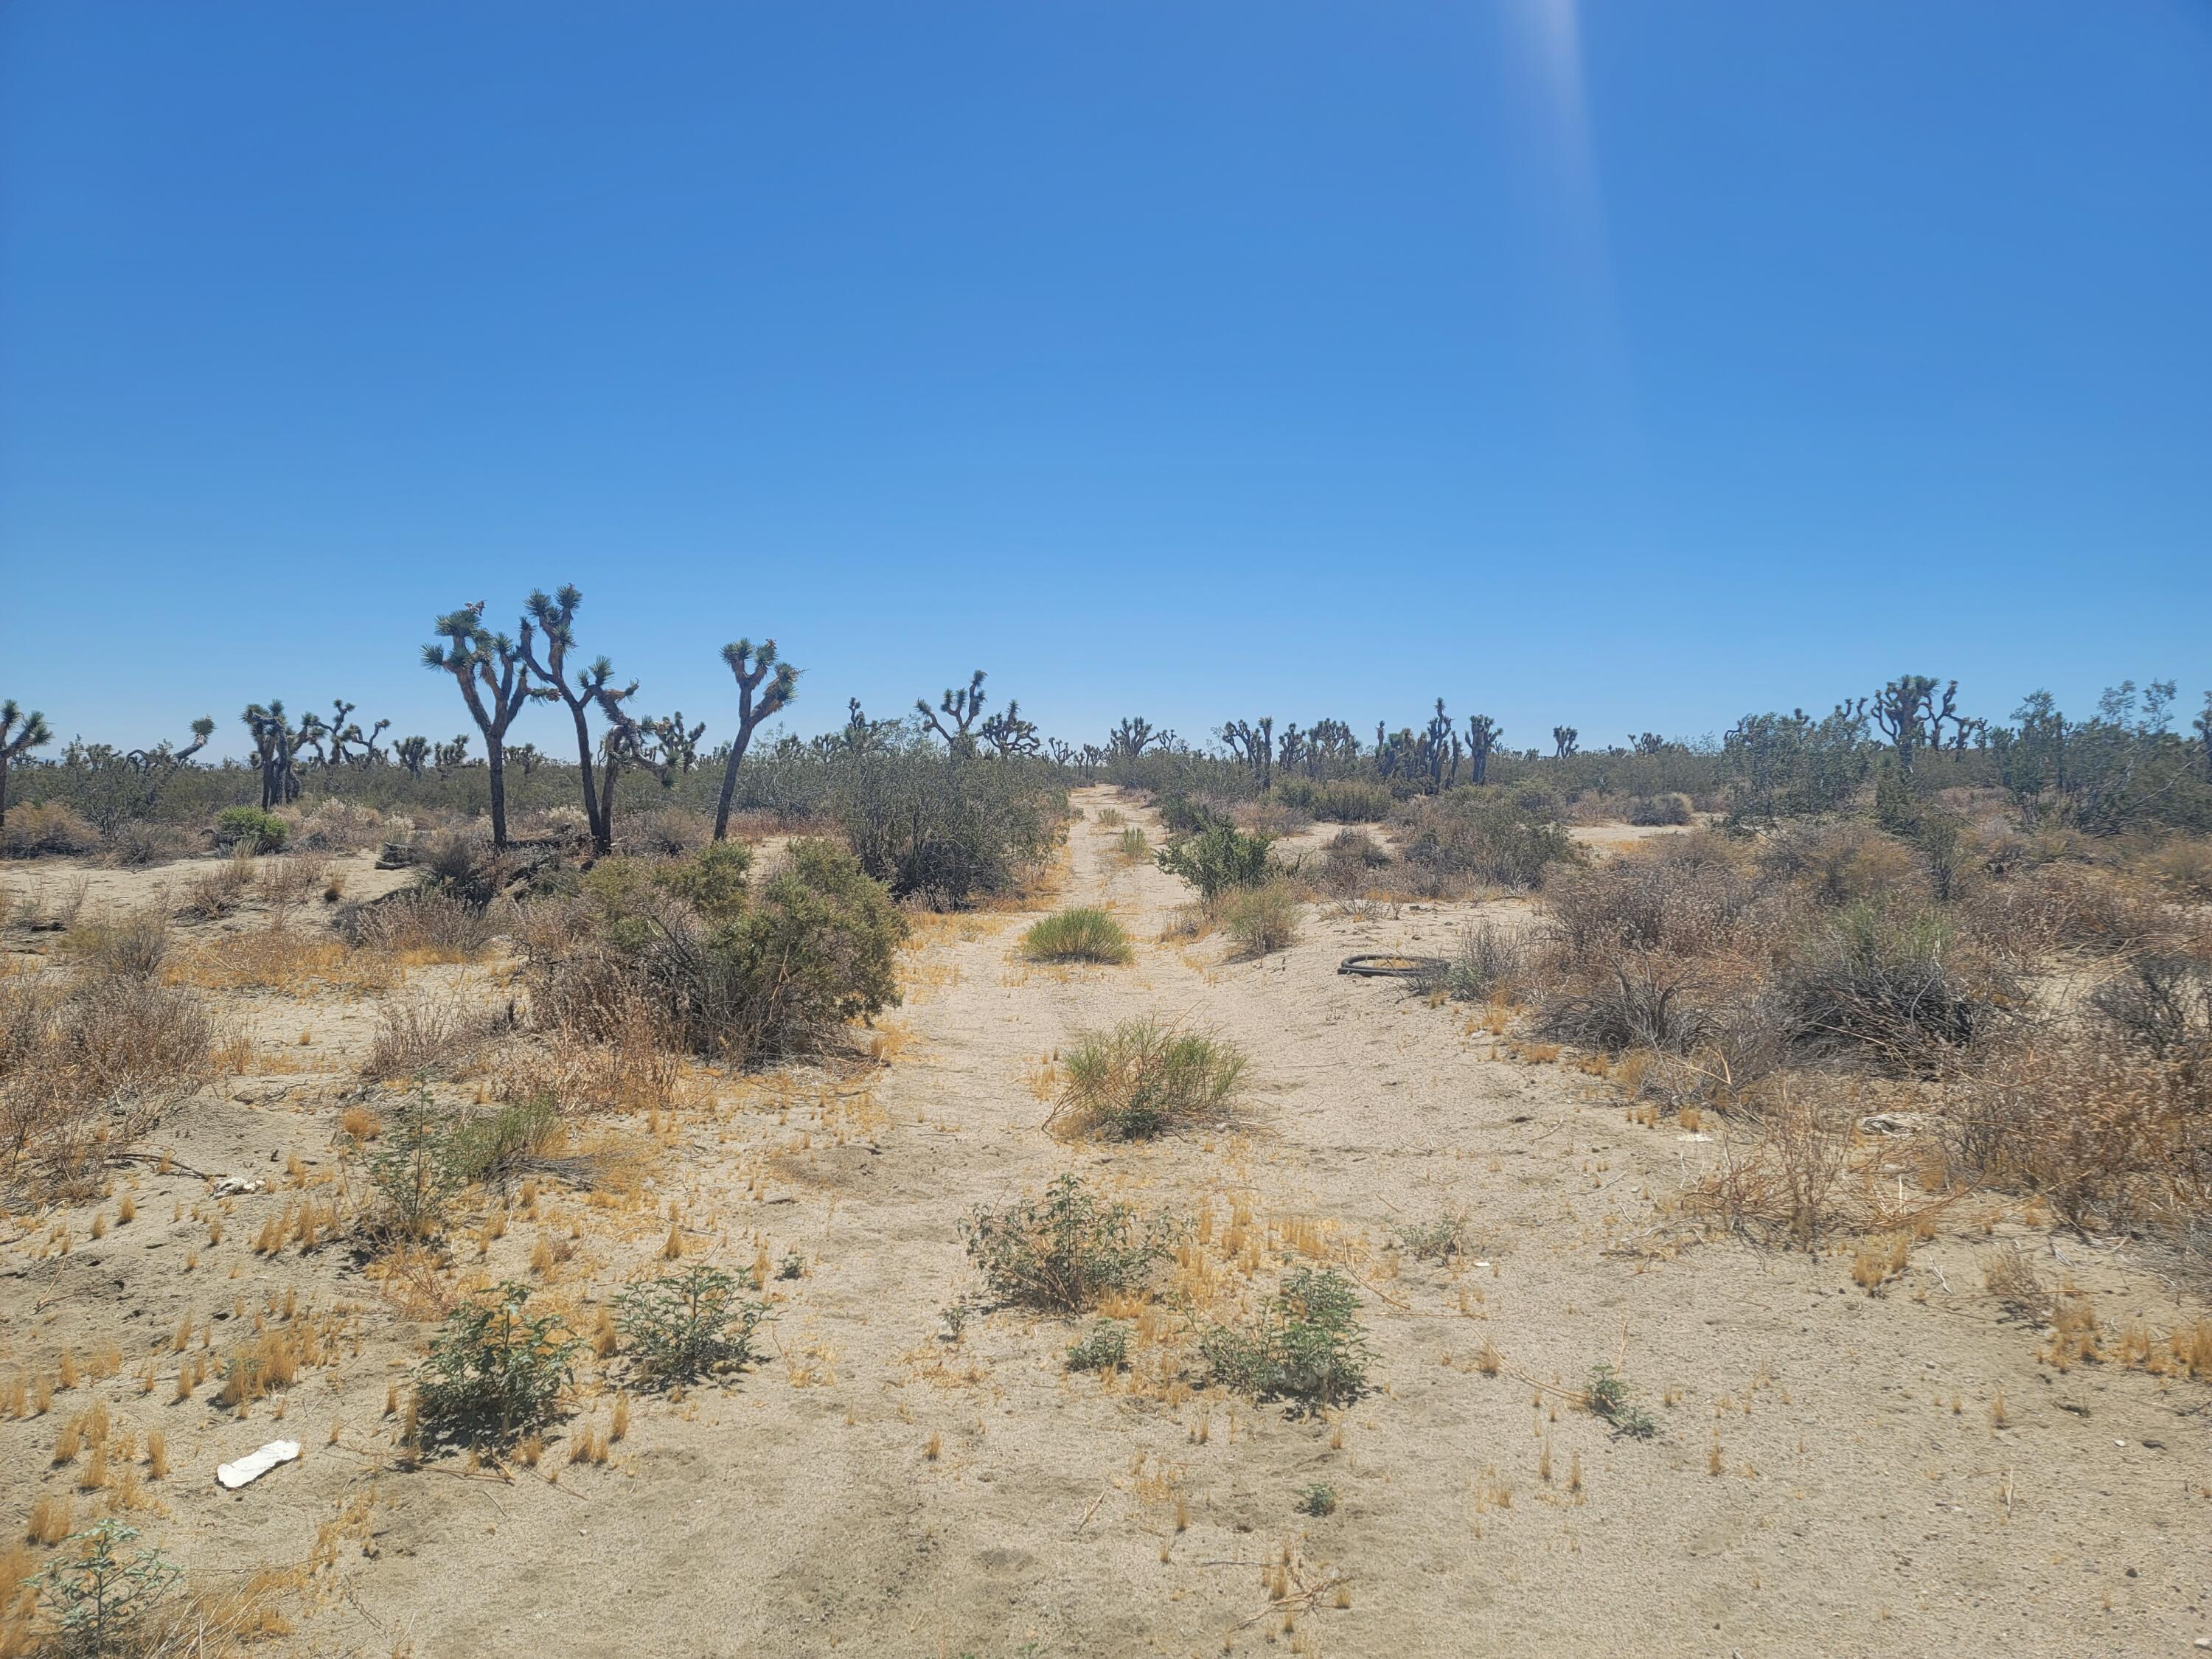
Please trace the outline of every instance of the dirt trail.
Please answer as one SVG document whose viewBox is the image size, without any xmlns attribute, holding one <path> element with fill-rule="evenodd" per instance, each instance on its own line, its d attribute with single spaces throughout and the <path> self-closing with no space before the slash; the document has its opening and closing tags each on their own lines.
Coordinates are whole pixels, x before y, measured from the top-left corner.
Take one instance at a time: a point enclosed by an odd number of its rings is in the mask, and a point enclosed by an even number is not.
<svg viewBox="0 0 2212 1659">
<path fill-rule="evenodd" d="M 1975 1262 L 2016 1224 L 1921 1245 L 1905 1279 L 1876 1299 L 1851 1284 L 1850 1261 L 1717 1243 L 1657 1255 L 1657 1205 L 1713 1154 L 1711 1144 L 1630 1125 L 1599 1079 L 1499 1056 L 1464 1012 L 1334 971 L 1353 951 L 1449 951 L 1470 908 L 1423 905 L 1364 918 L 1310 916 L 1289 951 L 1225 963 L 1222 942 L 1155 943 L 1186 890 L 1152 866 L 1121 862 L 1100 806 L 1158 828 L 1109 791 L 1080 791 L 1062 902 L 1103 902 L 1141 943 L 1133 966 L 1048 970 L 1016 957 L 1022 915 L 933 922 L 876 1079 L 765 1087 L 682 1128 L 683 1155 L 662 1166 L 659 1224 L 593 1250 L 604 1276 L 650 1258 L 674 1199 L 702 1253 L 799 1255 L 802 1275 L 777 1283 L 776 1353 L 730 1389 L 638 1404 L 613 1461 L 542 1480 L 371 1473 L 368 1433 L 312 1454 L 289 1492 L 190 1500 L 207 1537 L 250 1546 L 245 1517 L 322 1512 L 374 1482 L 376 1554 L 296 1638 L 301 1651 L 613 1654 L 1554 1653 L 1597 1648 L 1640 1654 L 2174 1651 L 2212 1627 L 2205 1390 L 2101 1366 L 2040 1370 L 2033 1332 L 2002 1323 Z M 1084 1327 L 999 1311 L 945 1341 L 939 1311 L 972 1285 L 956 1227 L 969 1207 L 1033 1189 L 1069 1168 L 1148 1210 L 1248 1206 L 1260 1228 L 1329 1231 L 1363 1291 L 1377 1389 L 1338 1417 L 1319 1420 L 1068 1375 L 1060 1357 Z M 1253 1055 L 1252 1103 L 1229 1129 L 1139 1146 L 1066 1146 L 1043 1132 L 1038 1071 L 1073 1030 L 1147 1012 L 1203 1024 Z M 2106 1322 L 2171 1323 L 2183 1309 L 2156 1275 L 2085 1244 L 2060 1246 Z M 1660 1430 L 1651 1442 L 1618 1439 L 1568 1396 L 1595 1363 L 1618 1364 Z M 1463 1210 L 1471 1251 L 1440 1265 L 1391 1248 L 1392 1229 Z M 1267 1579 L 1288 1551 L 1292 1588 L 1328 1586 L 1287 1630 Z M 1334 1487 L 1333 1515 L 1297 1513 L 1302 1487 Z M 408 1328 L 387 1319 L 380 1353 L 398 1364 Z M 383 1389 L 352 1380 L 356 1413 Z M 488 1261 L 530 1246 L 521 1227 Z"/>
</svg>

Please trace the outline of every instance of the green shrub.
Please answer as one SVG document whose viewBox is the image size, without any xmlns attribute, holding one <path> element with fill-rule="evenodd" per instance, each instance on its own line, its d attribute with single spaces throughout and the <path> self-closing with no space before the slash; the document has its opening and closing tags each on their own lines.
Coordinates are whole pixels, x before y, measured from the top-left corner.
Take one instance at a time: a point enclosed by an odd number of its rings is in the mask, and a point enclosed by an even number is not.
<svg viewBox="0 0 2212 1659">
<path fill-rule="evenodd" d="M 1589 1410 L 1611 1424 L 1616 1434 L 1638 1439 L 1650 1439 L 1657 1430 L 1649 1413 L 1628 1402 L 1626 1382 L 1619 1376 L 1610 1364 L 1600 1364 L 1593 1368 L 1583 1392 L 1583 1402 Z"/>
<path fill-rule="evenodd" d="M 1133 863 L 1146 861 L 1151 855 L 1151 851 L 1144 830 L 1133 826 L 1123 830 L 1117 842 L 1118 854 L 1126 861 Z"/>
<path fill-rule="evenodd" d="M 559 1130 L 557 1108 L 550 1093 L 541 1093 L 495 1109 L 460 1118 L 447 1134 L 443 1157 L 451 1172 L 460 1181 L 505 1182 L 548 1151 Z"/>
<path fill-rule="evenodd" d="M 896 750 L 841 759 L 835 769 L 828 805 L 868 876 L 884 883 L 896 897 L 916 897 L 940 908 L 963 906 L 977 896 L 1006 892 L 1051 849 L 1066 811 L 1065 795 L 1037 769 L 1017 760 L 943 751 Z"/>
<path fill-rule="evenodd" d="M 742 1365 L 752 1358 L 751 1334 L 769 1315 L 767 1304 L 741 1297 L 739 1282 L 726 1273 L 699 1264 L 678 1273 L 626 1287 L 617 1297 L 617 1322 L 624 1347 L 649 1377 L 663 1384 L 688 1382 L 718 1369 Z"/>
<path fill-rule="evenodd" d="M 452 1199 L 469 1179 L 455 1154 L 452 1125 L 438 1117 L 426 1089 L 411 1108 L 398 1115 L 362 1159 L 373 1200 L 362 1221 L 371 1237 L 387 1242 L 429 1240 L 442 1235 Z"/>
<path fill-rule="evenodd" d="M 1987 972 L 1970 973 L 1959 962 L 1950 924 L 1942 913 L 1930 910 L 1901 917 L 1863 902 L 1844 907 L 1825 935 L 1784 967 L 1780 992 L 1791 1021 L 1791 1036 L 1801 1048 L 1815 1054 L 1858 1053 L 1893 1066 L 1917 1070 L 1937 1050 L 1962 1048 L 1986 1033 L 2014 994 Z"/>
<path fill-rule="evenodd" d="M 1486 1001 L 1496 993 L 1511 985 L 1522 974 L 1525 957 L 1518 936 L 1486 920 L 1466 929 L 1445 971 L 1444 989 L 1455 1000 Z"/>
<path fill-rule="evenodd" d="M 1318 820 L 1346 823 L 1378 823 L 1389 817 L 1396 800 L 1389 788 L 1379 784 L 1353 780 L 1332 780 L 1320 782 L 1302 779 L 1285 779 L 1275 783 L 1272 793 L 1276 799 Z"/>
<path fill-rule="evenodd" d="M 1116 1372 L 1126 1368 L 1129 1328 L 1121 1322 L 1101 1320 L 1084 1340 L 1068 1348 L 1066 1364 L 1070 1370 Z"/>
<path fill-rule="evenodd" d="M 283 819 L 255 807 L 241 805 L 225 808 L 215 816 L 214 842 L 221 850 L 243 845 L 256 854 L 280 851 L 287 842 L 290 828 Z"/>
<path fill-rule="evenodd" d="M 126 1558 L 121 1549 L 138 1539 L 138 1530 L 110 1517 L 69 1537 L 70 1549 L 31 1581 L 46 1611 L 52 1645 L 34 1650 L 94 1659 L 111 1655 L 155 1651 L 144 1640 L 148 1621 L 182 1576 L 182 1570 L 154 1548 Z"/>
<path fill-rule="evenodd" d="M 1559 822 L 1557 804 L 1538 792 L 1491 787 L 1459 789 L 1416 804 L 1400 843 L 1404 862 L 1434 877 L 1522 889 L 1540 887 L 1550 866 L 1577 861 L 1578 854 L 1565 827 Z"/>
<path fill-rule="evenodd" d="M 1101 1201 L 1086 1190 L 1081 1179 L 1070 1172 L 1054 1179 L 1042 1199 L 1021 1199 L 1000 1206 L 977 1206 L 961 1227 L 968 1254 L 994 1295 L 1006 1301 L 1062 1313 L 1081 1312 L 1109 1291 L 1132 1290 L 1143 1281 L 1153 1262 L 1167 1254 L 1169 1230 L 1159 1223 L 1145 1228 L 1130 1206 Z"/>
<path fill-rule="evenodd" d="M 1334 1269 L 1299 1267 L 1287 1273 L 1277 1294 L 1267 1302 L 1255 1328 L 1248 1332 L 1218 1326 L 1201 1337 L 1201 1352 L 1213 1381 L 1259 1399 L 1283 1399 L 1306 1413 L 1355 1398 L 1364 1390 L 1372 1355 L 1357 1317 L 1357 1297 L 1351 1282 Z"/>
<path fill-rule="evenodd" d="M 826 840 L 804 839 L 791 843 L 786 867 L 757 882 L 745 882 L 742 849 L 709 848 L 683 860 L 653 862 L 619 858 L 602 861 L 586 883 L 597 939 L 581 946 L 563 938 L 532 951 L 529 969 L 534 1010 L 540 1018 L 594 1036 L 620 1031 L 639 1003 L 656 1011 L 688 1047 L 732 1059 L 795 1052 L 817 1046 L 847 1021 L 872 1015 L 898 1001 L 894 961 L 908 925 L 881 884 L 865 875 L 853 854 Z"/>
<path fill-rule="evenodd" d="M 1124 1021 L 1109 1030 L 1079 1031 L 1062 1058 L 1066 1080 L 1052 1117 L 1057 1121 L 1064 1114 L 1076 1132 L 1125 1139 L 1146 1138 L 1218 1113 L 1236 1094 L 1249 1061 L 1243 1054 L 1221 1039 L 1142 1018 Z"/>
<path fill-rule="evenodd" d="M 1327 1483 L 1315 1482 L 1300 1489 L 1296 1507 L 1299 1513 L 1318 1518 L 1332 1515 L 1338 1507 L 1338 1496 L 1334 1487 Z"/>
<path fill-rule="evenodd" d="M 483 1441 L 502 1445 L 550 1417 L 561 1389 L 573 1376 L 574 1359 L 585 1346 L 555 1314 L 532 1317 L 526 1310 L 532 1291 L 520 1282 L 505 1281 L 481 1291 L 448 1316 L 432 1341 L 429 1357 L 418 1371 L 418 1401 L 424 1432 L 431 1440 Z"/>
<path fill-rule="evenodd" d="M 1095 907 L 1065 909 L 1031 926 L 1024 935 L 1021 951 L 1029 960 L 1042 962 L 1088 962 L 1122 965 L 1133 959 L 1133 950 L 1125 931 L 1113 917 Z"/>
<path fill-rule="evenodd" d="M 1159 851 L 1155 859 L 1160 869 L 1189 882 L 1207 900 L 1231 888 L 1259 885 L 1269 878 L 1269 837 L 1244 835 L 1226 821 L 1217 821 Z"/>
<path fill-rule="evenodd" d="M 1257 887 L 1232 890 L 1223 902 L 1221 917 L 1224 929 L 1237 943 L 1243 955 L 1251 958 L 1286 948 L 1297 939 L 1298 899 L 1288 884 L 1278 881 Z"/>
</svg>

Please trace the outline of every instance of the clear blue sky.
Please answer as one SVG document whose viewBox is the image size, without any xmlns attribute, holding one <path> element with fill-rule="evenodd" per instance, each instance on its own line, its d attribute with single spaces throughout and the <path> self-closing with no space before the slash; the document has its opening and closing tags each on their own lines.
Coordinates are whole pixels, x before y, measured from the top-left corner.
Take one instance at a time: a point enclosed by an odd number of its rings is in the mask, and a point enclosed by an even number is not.
<svg viewBox="0 0 2212 1659">
<path fill-rule="evenodd" d="M 2191 704 L 2212 676 L 2212 9 L 2197 0 L 1354 3 L 633 3 L 14 0 L 0 7 L 0 692 L 42 707 L 62 733 L 139 743 L 212 711 L 234 749 L 246 701 L 353 699 L 405 730 L 459 730 L 459 700 L 414 662 L 434 613 L 481 597 L 510 617 L 532 585 L 580 584 L 586 642 L 646 682 L 639 705 L 728 723 L 722 641 L 771 633 L 806 671 L 799 727 L 836 724 L 851 692 L 885 714 L 980 666 L 1050 731 L 1081 739 L 1130 711 L 1196 732 L 1231 715 L 1414 721 L 1434 696 L 1501 717 L 1516 744 L 1567 720 L 1599 744 L 1634 729 L 1705 732 L 1748 708 L 1826 702 L 1907 669 L 1957 676 L 1981 713 L 2045 684 L 2075 707 L 2120 677 L 2178 676 Z"/>
</svg>

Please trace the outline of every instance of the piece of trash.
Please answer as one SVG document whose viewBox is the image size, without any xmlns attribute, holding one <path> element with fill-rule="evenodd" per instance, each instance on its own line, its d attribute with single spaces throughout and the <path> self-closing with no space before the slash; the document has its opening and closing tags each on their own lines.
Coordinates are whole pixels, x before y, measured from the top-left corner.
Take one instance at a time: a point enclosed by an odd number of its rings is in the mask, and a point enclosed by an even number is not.
<svg viewBox="0 0 2212 1659">
<path fill-rule="evenodd" d="M 297 1459 L 301 1452 L 299 1443 L 289 1440 L 276 1440 L 264 1444 L 245 1458 L 219 1466 L 216 1474 L 219 1483 L 226 1489 L 235 1490 L 250 1483 L 279 1465 Z"/>
<path fill-rule="evenodd" d="M 1680 1141 L 1709 1142 L 1712 1138 L 1711 1134 L 1701 1132 L 1689 1132 L 1677 1134 L 1676 1139 Z"/>
<path fill-rule="evenodd" d="M 216 1180 L 211 1190 L 210 1196 L 217 1198 L 252 1194 L 263 1190 L 265 1183 L 258 1180 L 234 1176 L 226 1176 Z"/>
</svg>

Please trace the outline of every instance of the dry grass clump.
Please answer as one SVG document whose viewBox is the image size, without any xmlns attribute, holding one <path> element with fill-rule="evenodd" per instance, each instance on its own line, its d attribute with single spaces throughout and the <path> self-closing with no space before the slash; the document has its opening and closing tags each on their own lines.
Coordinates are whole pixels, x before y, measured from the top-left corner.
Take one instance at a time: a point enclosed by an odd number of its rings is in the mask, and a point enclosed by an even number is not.
<svg viewBox="0 0 2212 1659">
<path fill-rule="evenodd" d="M 1465 929 L 1445 969 L 1442 988 L 1454 1000 L 1486 1003 L 1510 996 L 1522 979 L 1527 967 L 1525 947 L 1519 934 L 1497 923 L 1485 919 Z"/>
<path fill-rule="evenodd" d="M 59 802 L 38 802 L 11 807 L 0 830 L 0 852 L 11 858 L 80 855 L 98 851 L 101 841 L 96 828 L 75 809 Z"/>
<path fill-rule="evenodd" d="M 340 799 L 325 799 L 307 811 L 289 808 L 279 814 L 290 823 L 287 844 L 303 852 L 328 854 L 362 851 L 378 847 L 386 838 L 385 818 L 373 809 Z"/>
<path fill-rule="evenodd" d="M 1149 862 L 1152 857 L 1152 848 L 1141 827 L 1132 826 L 1122 830 L 1116 842 L 1116 853 L 1126 862 L 1135 864 Z"/>
<path fill-rule="evenodd" d="M 1072 1133 L 1118 1139 L 1145 1139 L 1218 1116 L 1237 1096 L 1249 1063 L 1246 1055 L 1222 1039 L 1146 1018 L 1125 1020 L 1111 1030 L 1080 1031 L 1061 1056 L 1065 1083 L 1048 1123 Z"/>
<path fill-rule="evenodd" d="M 98 922 L 74 928 L 64 939 L 67 950 L 82 973 L 93 978 L 150 981 L 157 976 L 170 944 L 168 917 L 150 906 L 132 913 L 119 921 Z"/>
<path fill-rule="evenodd" d="M 329 885 L 331 867 L 328 860 L 314 854 L 294 854 L 258 859 L 254 866 L 255 884 L 262 902 L 279 915 L 318 896 Z"/>
<path fill-rule="evenodd" d="M 187 881 L 179 910 L 179 916 L 194 920 L 216 920 L 231 915 L 243 903 L 253 884 L 256 859 L 250 847 L 242 845 L 202 869 Z"/>
<path fill-rule="evenodd" d="M 1133 947 L 1122 927 L 1104 910 L 1083 906 L 1062 910 L 1032 925 L 1022 937 L 1021 953 L 1030 961 L 1055 963 L 1084 962 L 1124 965 L 1133 959 Z"/>
<path fill-rule="evenodd" d="M 487 1010 L 459 991 L 390 1002 L 381 1010 L 368 1054 L 360 1070 L 364 1080 L 379 1081 L 425 1074 L 457 1075 L 479 1057 L 506 1020 L 505 1015 Z"/>
<path fill-rule="evenodd" d="M 1854 1167 L 1852 1117 L 1833 1109 L 1824 1109 L 1785 1094 L 1763 1115 L 1749 1135 L 1723 1135 L 1719 1167 L 1685 1193 L 1685 1207 L 1692 1213 L 1710 1215 L 1735 1231 L 1762 1242 L 1811 1249 L 1832 1234 L 1909 1229 L 1949 1201 L 1948 1196 L 1901 1189 L 1869 1166 Z"/>
<path fill-rule="evenodd" d="M 1393 863 L 1389 853 L 1372 835 L 1363 830 L 1347 829 L 1340 830 L 1325 844 L 1320 859 L 1306 864 L 1302 872 L 1321 892 L 1339 900 L 1356 897 L 1364 894 L 1377 874 Z"/>
<path fill-rule="evenodd" d="M 344 908 L 335 921 L 339 935 L 357 948 L 404 957 L 414 963 L 471 961 L 483 953 L 496 934 L 498 921 L 492 907 L 473 903 L 453 889 L 427 886 L 400 890 L 371 903 Z"/>
<path fill-rule="evenodd" d="M 2017 985 L 1960 934 L 1948 915 L 1933 908 L 1900 914 L 1863 902 L 1844 908 L 1820 937 L 1784 966 L 1778 988 L 1799 1046 L 1812 1054 L 1856 1054 L 1895 1072 L 1923 1073 L 1945 1051 L 1956 1054 L 1984 1041 L 2021 999 Z"/>
<path fill-rule="evenodd" d="M 100 1169 L 215 1076 L 218 1026 L 203 1003 L 188 993 L 132 977 L 81 975 L 61 988 L 20 977 L 0 978 L 0 1176 L 73 1197 L 93 1190 Z"/>
<path fill-rule="evenodd" d="M 172 953 L 163 973 L 166 982 L 216 991 L 263 990 L 304 998 L 331 991 L 371 992 L 386 990 L 399 981 L 399 964 L 385 953 L 354 950 L 326 933 L 274 927 L 230 934 L 218 943 Z"/>
<path fill-rule="evenodd" d="M 1231 889 L 1219 899 L 1220 925 L 1237 944 L 1238 956 L 1249 959 L 1286 948 L 1297 939 L 1298 897 L 1295 889 L 1287 882 L 1274 879 L 1261 886 Z"/>
</svg>

